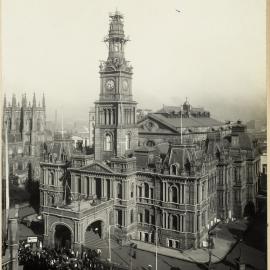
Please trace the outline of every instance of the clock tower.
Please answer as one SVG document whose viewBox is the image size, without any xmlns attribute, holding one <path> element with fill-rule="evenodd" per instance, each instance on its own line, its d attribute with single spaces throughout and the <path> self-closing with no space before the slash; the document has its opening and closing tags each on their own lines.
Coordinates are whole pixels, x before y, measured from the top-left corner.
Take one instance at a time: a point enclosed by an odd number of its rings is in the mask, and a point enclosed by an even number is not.
<svg viewBox="0 0 270 270">
<path fill-rule="evenodd" d="M 110 14 L 109 34 L 105 37 L 104 41 L 108 46 L 108 57 L 106 61 L 101 61 L 100 66 L 100 93 L 99 100 L 95 102 L 96 125 L 95 126 L 95 160 L 101 160 L 110 159 L 111 157 L 120 156 L 131 153 L 132 150 L 138 146 L 138 131 L 136 123 L 136 107 L 137 103 L 132 99 L 132 67 L 129 62 L 125 59 L 124 49 L 128 39 L 124 33 L 123 26 L 123 15 L 117 12 Z"/>
</svg>

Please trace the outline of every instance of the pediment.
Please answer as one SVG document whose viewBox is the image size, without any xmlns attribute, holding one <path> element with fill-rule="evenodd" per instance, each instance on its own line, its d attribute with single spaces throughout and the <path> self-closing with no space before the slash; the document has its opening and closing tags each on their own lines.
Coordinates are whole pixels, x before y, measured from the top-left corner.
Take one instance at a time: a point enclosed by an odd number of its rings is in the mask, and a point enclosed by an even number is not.
<svg viewBox="0 0 270 270">
<path fill-rule="evenodd" d="M 91 172 L 104 173 L 114 173 L 108 166 L 100 163 L 95 162 L 95 163 L 88 165 L 82 168 L 82 170 Z"/>
<path fill-rule="evenodd" d="M 148 115 L 138 123 L 139 131 L 139 133 L 156 133 L 163 134 L 178 134 L 178 131 L 174 128 L 168 124 L 168 126 L 166 123 L 162 123 L 153 117 L 152 117 Z"/>
</svg>

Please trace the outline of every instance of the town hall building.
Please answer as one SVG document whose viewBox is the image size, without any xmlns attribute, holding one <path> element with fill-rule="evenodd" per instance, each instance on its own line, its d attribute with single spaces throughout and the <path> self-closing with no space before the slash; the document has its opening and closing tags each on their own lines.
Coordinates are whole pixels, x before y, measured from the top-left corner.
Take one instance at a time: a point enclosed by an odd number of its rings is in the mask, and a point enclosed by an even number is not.
<svg viewBox="0 0 270 270">
<path fill-rule="evenodd" d="M 222 123 L 210 119 L 208 114 L 194 116 L 190 115 L 184 117 L 204 117 L 203 128 L 208 121 L 214 124 L 215 132 L 204 131 L 204 138 L 193 140 L 166 140 L 167 146 L 165 153 L 158 146 L 158 140 L 151 144 L 139 143 L 138 126 L 136 119 L 136 103 L 133 99 L 132 90 L 132 80 L 133 70 L 131 65 L 125 58 L 124 50 L 127 40 L 123 28 L 123 15 L 117 12 L 110 14 L 109 34 L 104 40 L 108 45 L 108 59 L 100 63 L 100 95 L 95 104 L 94 155 L 87 155 L 84 149 L 75 149 L 71 140 L 62 138 L 53 141 L 46 146 L 43 163 L 41 162 L 42 176 L 40 184 L 40 208 L 45 224 L 44 235 L 45 245 L 55 247 L 72 247 L 79 250 L 83 247 L 91 247 L 89 232 L 96 230 L 102 239 L 108 239 L 109 232 L 116 238 L 121 240 L 123 244 L 137 240 L 153 244 L 157 242 L 164 247 L 176 249 L 200 248 L 209 230 L 217 221 L 233 218 L 240 218 L 251 213 L 256 207 L 257 180 L 260 160 L 257 151 L 256 140 L 250 136 L 241 122 L 232 125 L 230 132 L 223 133 Z M 162 124 L 157 118 L 166 113 L 161 111 L 159 116 L 155 115 L 140 121 L 141 125 L 150 127 L 147 122 L 153 121 L 153 125 Z M 175 127 L 173 137 L 182 136 Z"/>
</svg>

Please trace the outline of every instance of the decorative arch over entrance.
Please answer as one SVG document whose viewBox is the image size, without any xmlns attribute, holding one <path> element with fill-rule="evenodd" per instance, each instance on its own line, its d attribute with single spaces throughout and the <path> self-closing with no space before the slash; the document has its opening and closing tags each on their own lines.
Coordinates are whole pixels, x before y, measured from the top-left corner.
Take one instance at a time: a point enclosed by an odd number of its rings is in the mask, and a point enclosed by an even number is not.
<svg viewBox="0 0 270 270">
<path fill-rule="evenodd" d="M 55 226 L 54 239 L 54 244 L 55 248 L 59 249 L 61 248 L 65 248 L 70 249 L 72 244 L 72 233 L 70 229 L 66 226 L 62 224 L 58 224 Z"/>
<path fill-rule="evenodd" d="M 91 249 L 99 247 L 97 246 L 97 244 L 101 244 L 101 243 L 105 237 L 105 222 L 100 219 L 91 223 L 91 224 L 87 226 L 85 233 L 85 237 L 84 246 Z"/>
</svg>

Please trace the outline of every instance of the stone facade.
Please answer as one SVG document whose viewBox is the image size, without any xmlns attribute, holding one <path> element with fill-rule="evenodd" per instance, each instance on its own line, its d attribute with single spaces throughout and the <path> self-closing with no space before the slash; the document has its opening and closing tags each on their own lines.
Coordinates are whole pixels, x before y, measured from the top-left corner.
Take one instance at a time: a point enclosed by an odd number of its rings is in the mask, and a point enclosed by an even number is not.
<svg viewBox="0 0 270 270">
<path fill-rule="evenodd" d="M 138 121 L 139 145 L 153 146 L 161 143 L 168 142 L 175 144 L 181 143 L 181 136 L 182 138 L 182 142 L 189 143 L 199 142 L 205 140 L 206 140 L 208 134 L 218 134 L 223 137 L 230 133 L 231 124 L 221 122 L 212 118 L 211 117 L 210 112 L 206 111 L 202 108 L 194 108 L 186 101 L 183 105 L 178 107 L 174 106 L 163 106 L 163 108 L 154 113 L 149 113 L 144 117 Z"/>
<path fill-rule="evenodd" d="M 125 37 L 123 27 L 122 15 L 118 13 L 110 15 L 110 26 L 109 33 L 105 40 L 108 44 L 109 51 L 107 61 L 101 62 L 100 67 L 100 96 L 99 101 L 95 102 L 96 115 L 95 118 L 95 159 L 100 160 L 109 159 L 115 156 L 122 156 L 128 151 L 133 149 L 133 147 L 137 145 L 138 138 L 136 120 L 136 107 L 137 103 L 132 99 L 132 67 L 129 62 L 125 59 L 124 51 L 124 47 L 128 39 Z"/>
<path fill-rule="evenodd" d="M 259 163 L 256 141 L 246 131 L 244 126 L 238 121 L 230 130 L 223 130 L 220 123 L 209 120 L 219 128 L 214 132 L 208 132 L 209 128 L 204 124 L 204 137 L 198 140 L 190 140 L 180 143 L 168 143 L 165 153 L 158 144 L 150 146 L 144 145 L 138 148 L 138 128 L 135 123 L 136 103 L 132 100 L 131 83 L 131 69 L 124 57 L 123 45 L 126 41 L 123 31 L 122 15 L 117 12 L 110 16 L 111 20 L 109 35 L 105 40 L 109 43 L 109 53 L 108 60 L 100 65 L 101 86 L 100 99 L 96 103 L 95 148 L 95 156 L 86 154 L 83 149 L 77 150 L 71 147 L 72 143 L 62 139 L 54 142 L 46 151 L 44 160 L 41 164 L 42 169 L 41 196 L 41 209 L 45 222 L 45 240 L 47 245 L 63 244 L 63 238 L 57 234 L 59 226 L 69 232 L 64 241 L 68 240 L 73 247 L 78 249 L 86 244 L 86 231 L 94 224 L 98 229 L 102 238 L 108 237 L 108 230 L 113 229 L 113 235 L 125 243 L 134 239 L 155 244 L 157 234 L 162 246 L 178 249 L 198 248 L 207 236 L 208 231 L 217 221 L 243 217 L 248 204 L 255 203 Z M 166 128 L 172 131 L 172 135 L 179 138 L 179 130 L 167 123 Z M 187 105 L 188 116 L 192 115 L 192 110 Z M 162 127 L 153 122 L 157 132 Z M 210 115 L 204 111 L 206 118 Z"/>
<path fill-rule="evenodd" d="M 7 128 L 8 134 L 9 165 L 10 169 L 10 173 L 18 184 L 23 184 L 27 177 L 30 169 L 35 179 L 38 179 L 40 174 L 39 159 L 42 154 L 43 144 L 46 140 L 46 116 L 45 97 L 42 98 L 42 104 L 37 105 L 35 96 L 34 94 L 32 105 L 27 103 L 26 95 L 23 95 L 21 104 L 17 103 L 16 96 L 13 94 L 12 100 L 12 104 L 6 104 L 6 97 L 4 100 L 3 130 L 2 134 L 5 134 L 4 129 Z"/>
</svg>

